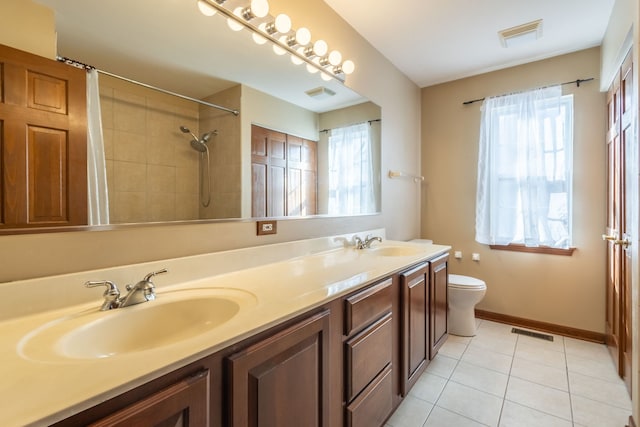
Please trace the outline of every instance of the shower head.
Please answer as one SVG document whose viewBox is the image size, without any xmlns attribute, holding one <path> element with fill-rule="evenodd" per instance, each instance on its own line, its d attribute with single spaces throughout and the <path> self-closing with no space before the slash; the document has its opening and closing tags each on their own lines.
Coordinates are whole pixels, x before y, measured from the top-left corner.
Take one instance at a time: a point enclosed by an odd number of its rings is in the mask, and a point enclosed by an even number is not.
<svg viewBox="0 0 640 427">
<path fill-rule="evenodd" d="M 180 130 L 184 133 L 190 133 L 193 138 L 190 142 L 192 148 L 199 152 L 203 153 L 207 151 L 208 151 L 208 147 L 206 145 L 207 140 L 203 139 L 199 140 L 196 135 L 192 132 L 188 128 L 184 126 L 180 126 Z"/>
<path fill-rule="evenodd" d="M 202 135 L 201 141 L 205 142 L 205 143 L 209 141 L 210 137 L 213 135 L 217 135 L 217 130 L 212 130 Z"/>
</svg>

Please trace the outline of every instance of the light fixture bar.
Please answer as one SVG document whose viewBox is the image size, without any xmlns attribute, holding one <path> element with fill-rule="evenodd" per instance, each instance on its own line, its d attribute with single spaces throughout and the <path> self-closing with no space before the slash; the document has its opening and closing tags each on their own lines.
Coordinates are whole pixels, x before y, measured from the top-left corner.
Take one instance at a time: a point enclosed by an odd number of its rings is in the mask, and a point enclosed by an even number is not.
<svg viewBox="0 0 640 427">
<path fill-rule="evenodd" d="M 250 21 L 243 19 L 221 5 L 223 4 L 217 0 L 201 0 L 217 10 L 228 19 L 231 19 L 241 25 L 264 38 L 269 40 L 277 46 L 302 61 L 315 68 L 325 75 L 337 80 L 341 83 L 344 83 L 345 79 L 345 73 L 336 74 L 332 69 L 327 68 L 316 62 L 312 58 L 307 56 L 303 53 L 298 52 L 293 46 L 289 46 L 286 42 L 282 42 L 273 35 L 277 32 L 271 33 L 267 31 L 261 31 L 257 26 L 253 25 Z"/>
</svg>

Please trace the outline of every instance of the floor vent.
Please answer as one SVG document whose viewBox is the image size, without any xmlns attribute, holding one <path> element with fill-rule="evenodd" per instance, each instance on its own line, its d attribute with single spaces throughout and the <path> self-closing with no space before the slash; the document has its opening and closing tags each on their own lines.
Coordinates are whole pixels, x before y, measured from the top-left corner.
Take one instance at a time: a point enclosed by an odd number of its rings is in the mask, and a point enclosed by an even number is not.
<svg viewBox="0 0 640 427">
<path fill-rule="evenodd" d="M 521 329 L 517 328 L 512 328 L 511 332 L 514 333 L 528 336 L 545 340 L 549 341 L 553 341 L 554 337 L 551 335 L 535 332 Z"/>
</svg>

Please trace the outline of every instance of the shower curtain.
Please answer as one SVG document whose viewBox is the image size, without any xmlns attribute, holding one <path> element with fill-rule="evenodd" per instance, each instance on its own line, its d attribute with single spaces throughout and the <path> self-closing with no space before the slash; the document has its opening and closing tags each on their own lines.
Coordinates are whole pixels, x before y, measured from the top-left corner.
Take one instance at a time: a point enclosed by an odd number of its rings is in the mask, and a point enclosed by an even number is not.
<svg viewBox="0 0 640 427">
<path fill-rule="evenodd" d="M 109 218 L 108 195 L 104 149 L 104 145 L 102 129 L 98 77 L 98 71 L 94 69 L 87 72 L 87 121 L 88 125 L 87 138 L 87 166 L 88 188 L 88 225 L 100 225 L 109 224 Z"/>
</svg>

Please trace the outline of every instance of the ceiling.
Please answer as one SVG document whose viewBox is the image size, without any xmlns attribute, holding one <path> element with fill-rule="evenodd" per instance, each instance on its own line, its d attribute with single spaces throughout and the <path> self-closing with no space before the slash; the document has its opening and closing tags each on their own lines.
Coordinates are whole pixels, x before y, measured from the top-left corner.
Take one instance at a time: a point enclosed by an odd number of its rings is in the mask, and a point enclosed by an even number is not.
<svg viewBox="0 0 640 427">
<path fill-rule="evenodd" d="M 600 45 L 608 23 L 615 0 L 397 0 L 373 3 L 369 0 L 323 0 L 328 4 L 399 69 L 420 87 L 428 86 Z M 542 37 L 534 42 L 511 48 L 502 48 L 497 32 L 539 19 L 543 19 Z"/>
</svg>

